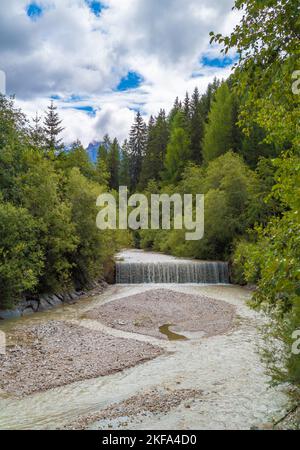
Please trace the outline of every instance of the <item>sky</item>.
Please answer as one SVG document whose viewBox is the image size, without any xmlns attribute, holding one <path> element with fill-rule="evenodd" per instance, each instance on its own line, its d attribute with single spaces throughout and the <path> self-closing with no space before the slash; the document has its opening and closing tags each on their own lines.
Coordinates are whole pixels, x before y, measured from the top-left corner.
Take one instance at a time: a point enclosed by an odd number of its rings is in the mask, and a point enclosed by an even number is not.
<svg viewBox="0 0 300 450">
<path fill-rule="evenodd" d="M 57 106 L 65 128 L 63 134 L 66 144 L 78 139 L 86 146 L 93 141 L 100 141 L 105 133 L 122 141 L 128 134 L 136 112 L 140 111 L 146 121 L 151 115 L 156 115 L 161 108 L 170 109 L 176 97 L 184 98 L 186 90 L 191 93 L 196 85 L 202 94 L 214 77 L 225 78 L 230 74 L 235 55 L 231 53 L 223 58 L 218 47 L 209 44 L 209 32 L 213 31 L 228 34 L 239 20 L 238 12 L 232 10 L 233 0 L 102 0 L 43 0 L 39 1 L 11 0 L 0 2 L 0 69 L 6 73 L 7 94 L 15 95 L 17 104 L 30 117 L 43 113 L 52 98 Z"/>
</svg>

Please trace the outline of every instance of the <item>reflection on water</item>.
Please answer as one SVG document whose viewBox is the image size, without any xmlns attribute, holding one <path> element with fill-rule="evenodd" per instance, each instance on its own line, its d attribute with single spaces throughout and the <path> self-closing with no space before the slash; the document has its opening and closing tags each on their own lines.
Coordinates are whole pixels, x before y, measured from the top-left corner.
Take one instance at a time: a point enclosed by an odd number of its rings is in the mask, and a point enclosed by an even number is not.
<svg viewBox="0 0 300 450">
<path fill-rule="evenodd" d="M 187 340 L 187 337 L 184 336 L 171 331 L 169 328 L 176 325 L 173 324 L 165 324 L 159 327 L 159 331 L 163 334 L 167 336 L 170 341 L 181 340 Z"/>
</svg>

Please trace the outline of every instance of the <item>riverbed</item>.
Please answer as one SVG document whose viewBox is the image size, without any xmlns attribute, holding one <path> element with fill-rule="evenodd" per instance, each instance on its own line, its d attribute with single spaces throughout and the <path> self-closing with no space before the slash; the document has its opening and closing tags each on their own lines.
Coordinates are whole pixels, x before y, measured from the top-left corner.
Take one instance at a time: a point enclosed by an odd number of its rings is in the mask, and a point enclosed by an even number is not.
<svg viewBox="0 0 300 450">
<path fill-rule="evenodd" d="M 106 429 L 246 429 L 258 427 L 276 420 L 283 416 L 287 406 L 287 396 L 283 389 L 269 386 L 269 380 L 257 351 L 261 338 L 259 327 L 265 319 L 246 305 L 252 294 L 248 289 L 230 285 L 118 285 L 110 286 L 103 294 L 80 300 L 76 305 L 65 305 L 43 313 L 38 313 L 21 319 L 1 322 L 0 329 L 6 332 L 8 339 L 23 327 L 33 329 L 61 323 L 64 327 L 98 333 L 100 346 L 102 335 L 112 343 L 113 338 L 121 340 L 125 352 L 134 346 L 136 359 L 131 364 L 119 365 L 112 373 L 100 372 L 98 377 L 91 372 L 87 378 L 76 381 L 68 379 L 65 384 L 18 396 L 11 390 L 0 392 L 0 429 L 36 429 L 77 428 Z M 197 322 L 195 315 L 191 327 L 186 316 L 179 324 L 180 310 L 175 318 L 163 302 L 174 295 L 174 308 L 180 308 L 180 295 L 191 302 L 204 302 L 203 318 L 208 317 L 205 302 L 212 308 L 210 312 L 220 321 L 219 312 L 226 311 L 226 326 L 218 327 L 210 314 L 209 319 L 213 326 L 212 330 L 203 326 L 205 320 Z M 142 325 L 129 315 L 117 316 L 119 306 L 133 298 L 139 308 L 148 300 L 157 297 L 154 309 L 149 306 Z M 168 261 L 169 256 L 132 251 L 128 251 L 118 255 L 120 259 L 138 261 L 161 260 Z M 161 305 L 168 323 L 160 323 L 156 316 L 151 315 Z M 172 334 L 184 337 L 184 339 L 169 339 L 168 334 L 159 332 L 162 325 L 168 325 Z M 103 310 L 112 313 L 115 306 L 115 315 L 112 321 L 102 319 Z M 136 356 L 151 349 L 159 349 L 144 360 Z M 117 359 L 122 361 L 122 354 L 114 353 Z M 138 346 L 139 342 L 145 346 L 141 353 Z M 34 369 L 30 375 L 34 378 Z M 62 334 L 60 340 L 65 340 Z M 93 351 L 89 349 L 93 358 Z M 81 356 L 79 351 L 78 362 Z"/>
</svg>

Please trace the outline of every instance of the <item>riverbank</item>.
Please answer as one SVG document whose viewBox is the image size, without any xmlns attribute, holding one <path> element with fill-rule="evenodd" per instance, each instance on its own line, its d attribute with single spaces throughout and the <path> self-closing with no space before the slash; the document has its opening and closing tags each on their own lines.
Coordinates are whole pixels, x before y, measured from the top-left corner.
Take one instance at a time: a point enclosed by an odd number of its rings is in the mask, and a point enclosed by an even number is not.
<svg viewBox="0 0 300 450">
<path fill-rule="evenodd" d="M 23 341 L 22 345 L 28 347 L 24 370 L 17 366 L 23 360 L 13 352 L 11 356 L 15 361 L 6 377 L 16 381 L 16 385 L 6 386 L 5 392 L 0 393 L 0 429 L 54 429 L 58 428 L 123 429 L 248 429 L 276 421 L 286 413 L 288 400 L 283 389 L 269 386 L 264 367 L 257 352 L 257 347 L 261 339 L 259 328 L 264 319 L 254 311 L 250 310 L 246 303 L 252 294 L 243 288 L 232 286 L 195 285 L 121 286 L 110 286 L 102 294 L 87 298 L 73 305 L 67 305 L 12 321 L 2 321 L 0 328 L 6 332 L 8 339 L 15 333 L 23 335 L 22 327 L 35 329 L 33 342 L 40 359 L 36 364 L 31 348 L 32 343 Z M 186 336 L 186 340 L 169 341 L 166 337 L 123 330 L 123 325 L 113 328 L 99 319 L 95 320 L 86 317 L 92 311 L 108 305 L 112 308 L 139 294 L 151 296 L 151 291 L 168 290 L 184 299 L 187 294 L 198 298 L 200 303 L 203 298 L 224 302 L 235 310 L 231 326 L 221 334 L 204 336 L 202 332 L 188 331 L 180 327 L 180 333 Z M 36 389 L 30 394 L 31 387 L 23 381 L 28 376 L 32 381 L 41 379 L 41 374 L 46 372 L 47 382 L 40 391 Z M 55 371 L 43 372 L 47 365 L 48 353 Z M 17 386 L 28 391 L 18 398 L 15 393 Z M 107 358 L 110 358 L 110 372 L 105 372 Z M 50 334 L 49 344 L 41 342 Z M 84 375 L 79 378 L 73 377 L 82 370 Z M 14 375 L 14 367 L 22 371 Z M 59 331 L 53 324 L 60 323 Z M 93 346 L 94 332 L 96 337 Z"/>
<path fill-rule="evenodd" d="M 56 308 L 17 319 L 0 322 L 0 329 L 6 333 L 8 350 L 2 369 L 2 391 L 0 395 L 0 429 L 54 429 L 58 428 L 121 429 L 246 429 L 270 426 L 284 416 L 289 407 L 287 394 L 281 387 L 270 387 L 264 366 L 257 351 L 262 341 L 260 327 L 266 318 L 249 308 L 246 303 L 251 297 L 251 291 L 237 286 L 227 285 L 187 285 L 181 284 L 145 285 L 112 285 L 99 294 L 84 297 L 76 304 L 64 303 Z M 121 258 L 152 258 L 168 260 L 169 256 L 127 251 Z M 173 324 L 169 330 L 173 334 L 179 333 L 186 339 L 170 340 L 171 336 L 162 332 L 161 325 Z"/>
</svg>

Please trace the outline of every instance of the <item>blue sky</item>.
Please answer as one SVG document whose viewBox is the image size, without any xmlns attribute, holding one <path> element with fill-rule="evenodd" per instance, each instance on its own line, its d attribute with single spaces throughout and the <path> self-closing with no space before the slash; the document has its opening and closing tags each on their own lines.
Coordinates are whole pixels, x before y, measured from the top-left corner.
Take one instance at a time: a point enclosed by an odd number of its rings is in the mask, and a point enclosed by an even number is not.
<svg viewBox="0 0 300 450">
<path fill-rule="evenodd" d="M 37 20 L 38 18 L 42 16 L 43 10 L 43 8 L 36 3 L 31 3 L 27 5 L 26 10 L 28 17 L 29 17 L 33 20 Z"/>
<path fill-rule="evenodd" d="M 234 60 L 234 54 L 230 54 L 225 58 L 220 54 L 219 48 L 209 45 L 209 32 L 213 30 L 222 33 L 230 33 L 238 19 L 237 14 L 232 10 L 233 0 L 46 0 L 31 2 L 27 0 L 10 0 L 10 2 L 0 2 L 0 67 L 6 74 L 8 94 L 16 94 L 17 104 L 30 116 L 44 112 L 51 97 L 58 107 L 65 126 L 64 137 L 67 142 L 80 138 L 85 145 L 94 140 L 100 140 L 106 132 L 120 140 L 125 139 L 137 110 L 141 110 L 146 118 L 157 113 L 160 108 L 170 109 L 176 96 L 183 98 L 186 91 L 192 92 L 196 84 L 202 93 L 214 77 L 227 78 Z"/>
<path fill-rule="evenodd" d="M 92 0 L 86 0 L 87 5 L 88 5 L 91 10 L 96 16 L 100 16 L 102 11 L 107 7 L 102 3 L 100 1 Z"/>
<path fill-rule="evenodd" d="M 137 88 L 141 85 L 143 81 L 143 77 L 138 73 L 137 72 L 129 71 L 126 76 L 122 77 L 117 87 L 118 92 L 119 91 L 124 91 Z"/>
<path fill-rule="evenodd" d="M 213 57 L 203 56 L 201 59 L 201 63 L 204 67 L 221 68 L 225 68 L 234 64 L 236 60 L 236 57 L 232 56 L 233 57 L 221 57 L 223 56 L 217 57 Z"/>
</svg>

